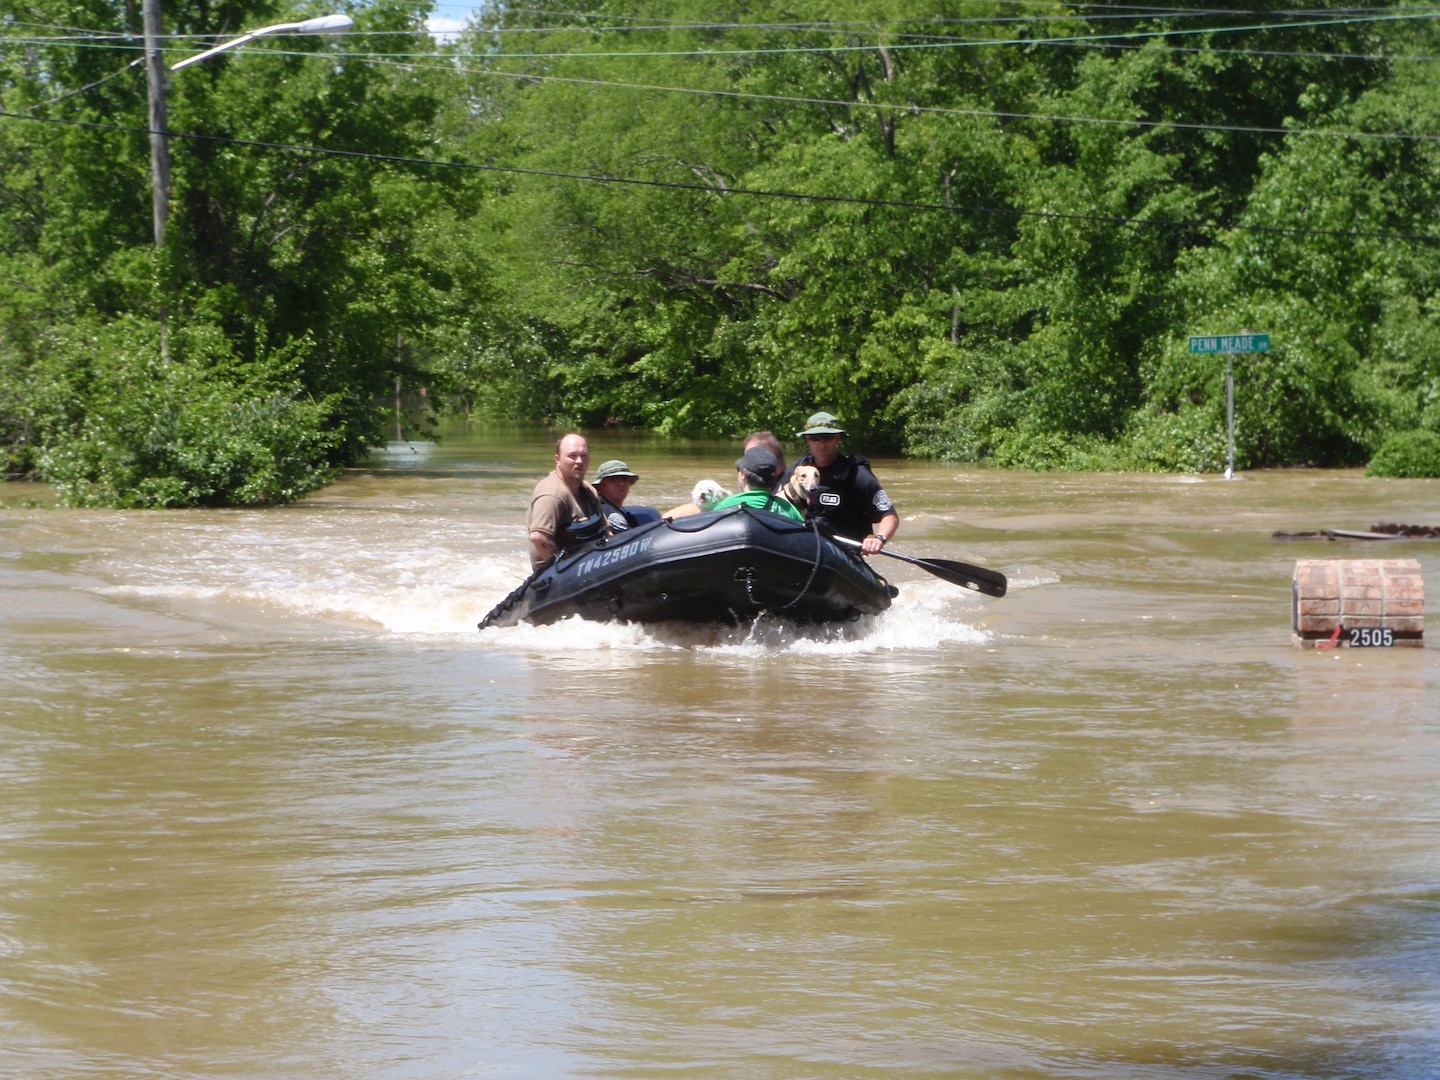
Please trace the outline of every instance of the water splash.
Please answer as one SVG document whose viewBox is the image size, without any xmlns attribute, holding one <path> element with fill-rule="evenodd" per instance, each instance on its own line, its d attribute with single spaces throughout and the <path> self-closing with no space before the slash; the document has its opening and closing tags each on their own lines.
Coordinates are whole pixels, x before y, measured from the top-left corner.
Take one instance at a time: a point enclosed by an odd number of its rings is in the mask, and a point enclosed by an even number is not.
<svg viewBox="0 0 1440 1080">
<path fill-rule="evenodd" d="M 991 633 L 975 625 L 983 615 L 983 609 L 968 602 L 966 596 L 947 598 L 937 590 L 923 587 L 905 593 L 888 612 L 849 622 L 807 625 L 771 613 L 739 625 L 679 623 L 638 624 L 589 622 L 577 616 L 543 627 L 523 625 L 485 630 L 481 639 L 486 646 L 512 651 L 553 654 L 592 651 L 641 651 L 688 650 L 735 658 L 759 658 L 788 655 L 823 655 L 829 657 L 893 651 L 932 650 L 954 644 L 974 645 L 991 641 Z"/>
<path fill-rule="evenodd" d="M 1015 591 L 1059 583 L 1062 579 L 1056 572 L 1045 567 L 1032 564 L 1023 564 L 1006 569 L 1007 591 Z"/>
<path fill-rule="evenodd" d="M 404 515 L 388 507 L 363 516 L 234 514 L 221 521 L 182 517 L 144 548 L 108 552 L 103 561 L 104 593 L 177 601 L 188 610 L 199 604 L 237 605 L 266 618 L 340 621 L 360 632 L 476 640 L 484 647 L 527 653 L 695 650 L 725 655 L 822 654 L 829 656 L 896 650 L 922 650 L 988 641 L 989 633 L 976 627 L 985 610 L 979 598 L 927 577 L 900 583 L 901 595 L 890 612 L 848 623 L 807 626 L 772 614 L 739 626 L 674 624 L 644 626 L 587 622 L 576 618 L 545 627 L 520 626 L 477 633 L 477 621 L 529 573 L 528 561 L 516 548 L 512 531 L 468 521 Z"/>
</svg>

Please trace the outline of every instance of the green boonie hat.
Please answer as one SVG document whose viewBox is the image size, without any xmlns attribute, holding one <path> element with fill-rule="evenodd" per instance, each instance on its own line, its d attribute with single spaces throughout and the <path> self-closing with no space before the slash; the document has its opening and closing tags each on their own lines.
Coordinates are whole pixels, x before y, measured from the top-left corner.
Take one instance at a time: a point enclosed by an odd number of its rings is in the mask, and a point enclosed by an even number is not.
<svg viewBox="0 0 1440 1080">
<path fill-rule="evenodd" d="M 616 459 L 612 459 L 601 464 L 596 476 L 596 482 L 615 477 L 623 477 L 635 481 L 639 479 L 638 475 L 630 470 L 624 461 Z"/>
<path fill-rule="evenodd" d="M 845 430 L 841 427 L 838 418 L 828 412 L 818 412 L 809 417 L 804 428 L 796 433 L 799 436 L 832 434 L 841 435 L 845 434 Z"/>
</svg>

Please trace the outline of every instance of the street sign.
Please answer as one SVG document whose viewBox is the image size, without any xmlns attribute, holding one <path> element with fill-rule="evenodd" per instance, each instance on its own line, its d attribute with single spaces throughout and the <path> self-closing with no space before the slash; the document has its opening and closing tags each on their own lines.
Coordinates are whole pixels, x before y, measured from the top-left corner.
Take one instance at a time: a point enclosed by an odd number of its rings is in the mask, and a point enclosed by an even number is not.
<svg viewBox="0 0 1440 1080">
<path fill-rule="evenodd" d="M 1226 379 L 1227 424 L 1228 434 L 1228 465 L 1224 475 L 1227 480 L 1234 479 L 1234 391 L 1232 354 L 1266 352 L 1270 351 L 1270 338 L 1268 334 L 1243 332 L 1231 335 L 1205 335 L 1189 337 L 1189 353 L 1194 354 L 1225 354 L 1227 362 Z"/>
<path fill-rule="evenodd" d="M 1189 352 L 1206 354 L 1217 353 L 1228 354 L 1237 353 L 1268 352 L 1270 348 L 1270 339 L 1268 334 L 1238 334 L 1234 335 L 1206 335 L 1189 337 Z"/>
</svg>

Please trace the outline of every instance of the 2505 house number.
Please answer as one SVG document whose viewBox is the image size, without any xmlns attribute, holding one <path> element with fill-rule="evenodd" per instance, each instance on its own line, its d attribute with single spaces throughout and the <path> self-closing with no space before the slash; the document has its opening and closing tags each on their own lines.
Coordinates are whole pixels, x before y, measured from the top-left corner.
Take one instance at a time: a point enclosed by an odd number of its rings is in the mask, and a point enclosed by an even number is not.
<svg viewBox="0 0 1440 1080">
<path fill-rule="evenodd" d="M 1345 630 L 1347 644 L 1352 647 L 1390 647 L 1394 645 L 1395 639 L 1393 630 L 1388 627 L 1350 627 Z"/>
</svg>

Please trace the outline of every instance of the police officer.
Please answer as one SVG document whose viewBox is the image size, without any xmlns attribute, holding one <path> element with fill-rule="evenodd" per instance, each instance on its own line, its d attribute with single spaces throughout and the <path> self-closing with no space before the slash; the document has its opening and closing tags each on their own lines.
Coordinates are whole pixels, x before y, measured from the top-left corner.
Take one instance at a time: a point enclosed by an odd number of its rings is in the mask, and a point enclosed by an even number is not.
<svg viewBox="0 0 1440 1080">
<path fill-rule="evenodd" d="M 845 432 L 835 415 L 817 411 L 797 434 L 805 439 L 809 452 L 795 464 L 816 466 L 821 474 L 820 511 L 836 533 L 860 541 L 862 551 L 867 554 L 877 554 L 898 529 L 899 519 L 894 506 L 863 456 L 840 454 L 839 441 Z"/>
</svg>

